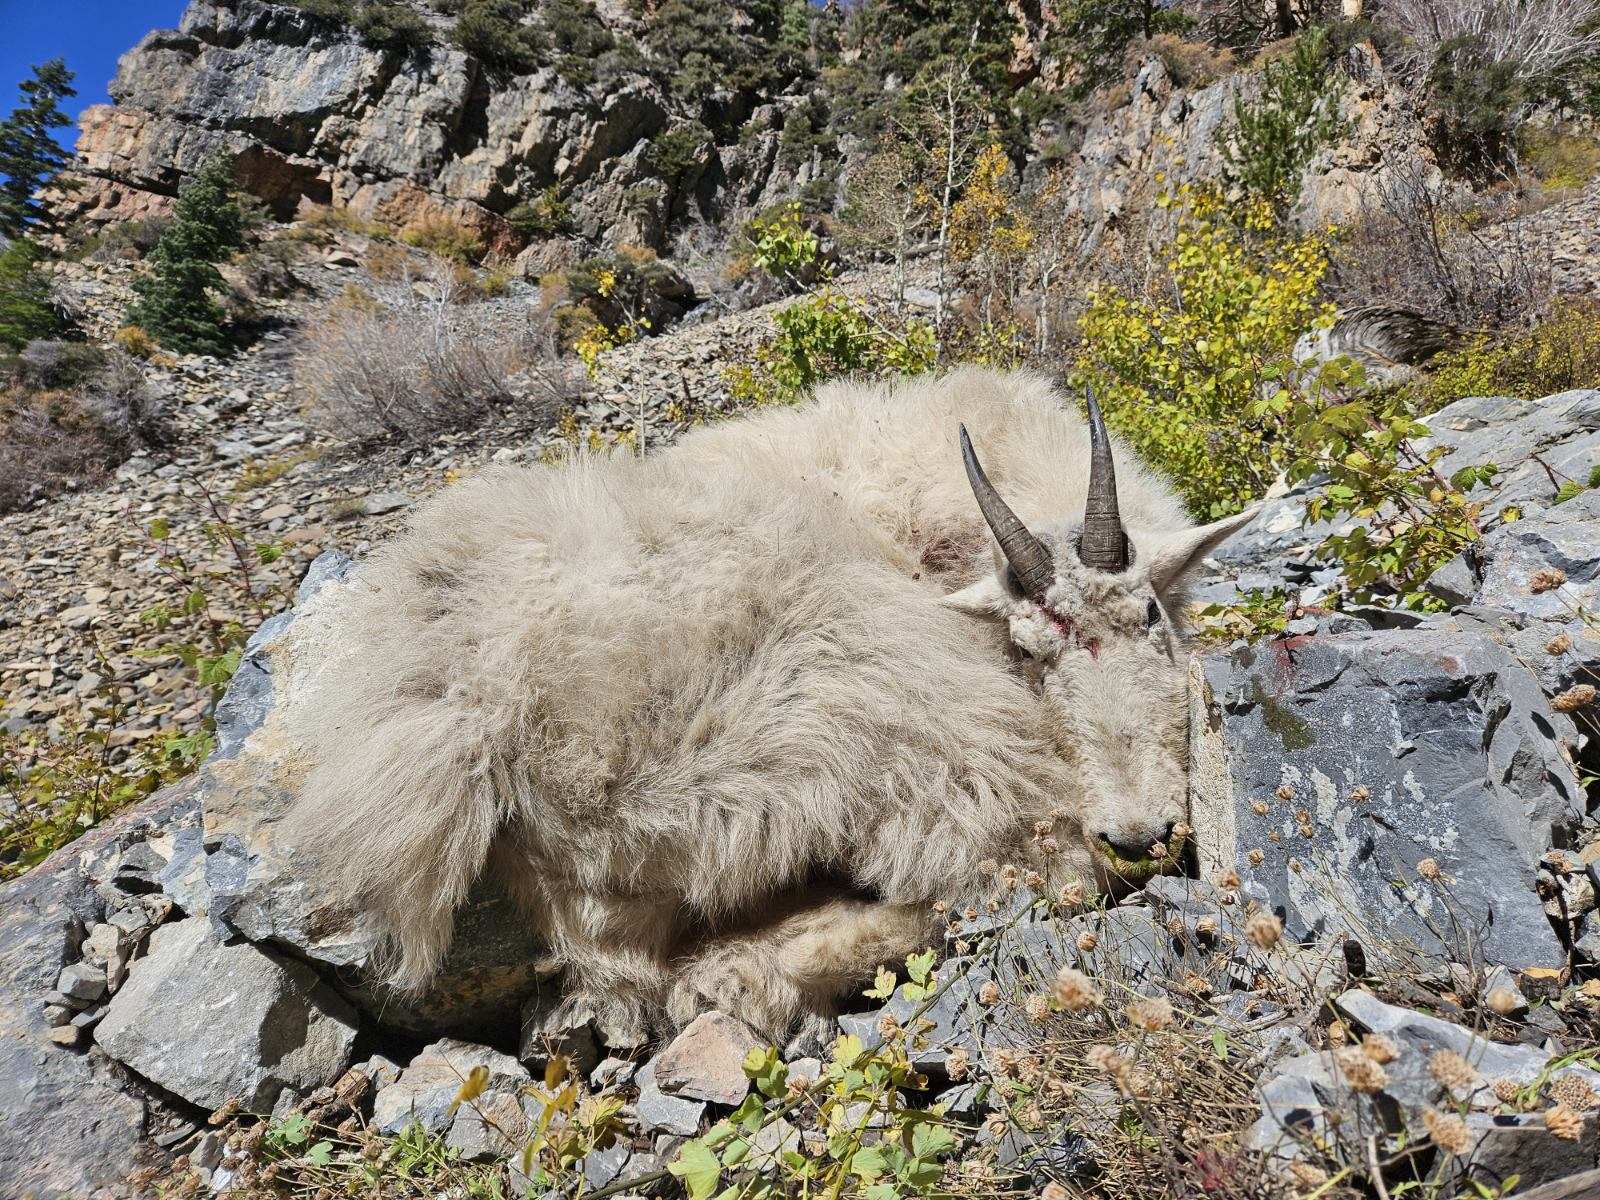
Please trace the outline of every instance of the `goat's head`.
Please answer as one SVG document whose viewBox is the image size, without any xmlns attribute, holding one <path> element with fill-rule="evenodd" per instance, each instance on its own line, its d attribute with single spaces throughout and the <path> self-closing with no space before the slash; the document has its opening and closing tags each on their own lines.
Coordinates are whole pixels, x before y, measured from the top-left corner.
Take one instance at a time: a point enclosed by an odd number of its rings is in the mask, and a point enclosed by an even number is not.
<svg viewBox="0 0 1600 1200">
<path fill-rule="evenodd" d="M 1092 460 L 1083 519 L 1029 531 L 988 480 L 963 427 L 959 436 L 969 481 L 994 538 L 995 572 L 944 600 L 964 612 L 1006 622 L 1010 640 L 1036 683 L 1060 751 L 1077 762 L 1082 782 L 1082 831 L 1107 879 L 1143 880 L 1180 849 L 1174 831 L 1187 815 L 1187 742 L 1186 669 L 1180 633 L 1183 578 L 1211 549 L 1254 516 L 1253 510 L 1201 527 L 1161 530 L 1124 529 L 1119 511 L 1112 448 L 1093 395 L 1087 397 Z"/>
</svg>

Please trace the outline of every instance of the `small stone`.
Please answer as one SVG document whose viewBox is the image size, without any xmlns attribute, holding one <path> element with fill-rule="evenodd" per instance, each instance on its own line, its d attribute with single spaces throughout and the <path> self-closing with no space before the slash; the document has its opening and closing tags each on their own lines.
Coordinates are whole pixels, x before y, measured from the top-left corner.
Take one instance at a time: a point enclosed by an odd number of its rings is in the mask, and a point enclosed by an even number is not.
<svg viewBox="0 0 1600 1200">
<path fill-rule="evenodd" d="M 639 1095 L 636 1105 L 636 1116 L 641 1130 L 672 1135 L 693 1136 L 698 1133 L 707 1106 L 704 1102 L 684 1099 L 664 1094 L 656 1085 L 654 1061 L 641 1068 L 636 1078 L 639 1088 Z"/>
<path fill-rule="evenodd" d="M 43 1010 L 43 1017 L 48 1025 L 56 1027 L 70 1023 L 74 1015 L 73 1010 L 64 1006 L 51 1004 L 45 1006 Z"/>
<path fill-rule="evenodd" d="M 743 1070 L 743 1062 L 750 1049 L 760 1049 L 761 1043 L 743 1023 L 728 1015 L 714 1011 L 701 1014 L 675 1038 L 655 1061 L 655 1078 L 657 1085 L 664 1093 L 731 1106 L 737 1105 L 748 1092 L 749 1081 Z"/>
<path fill-rule="evenodd" d="M 47 1035 L 50 1040 L 56 1044 L 68 1047 L 75 1047 L 82 1038 L 82 1031 L 77 1025 L 69 1024 L 50 1028 Z"/>
<path fill-rule="evenodd" d="M 64 967 L 57 981 L 57 990 L 74 1000 L 93 1002 L 107 995 L 107 979 L 104 969 L 82 962 Z"/>
</svg>

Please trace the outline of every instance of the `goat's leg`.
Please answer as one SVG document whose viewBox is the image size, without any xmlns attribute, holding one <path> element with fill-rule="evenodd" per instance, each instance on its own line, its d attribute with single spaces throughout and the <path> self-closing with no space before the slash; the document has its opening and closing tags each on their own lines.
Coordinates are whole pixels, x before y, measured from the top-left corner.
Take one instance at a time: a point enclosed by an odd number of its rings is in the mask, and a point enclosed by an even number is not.
<svg viewBox="0 0 1600 1200">
<path fill-rule="evenodd" d="M 765 1037 L 780 1043 L 799 1027 L 792 1046 L 812 1053 L 832 1040 L 839 998 L 871 978 L 878 965 L 901 962 L 905 956 L 929 944 L 939 925 L 929 908 L 841 897 L 791 912 L 735 934 L 712 936 L 675 964 L 669 1011 L 674 1021 L 684 1023 L 711 1006 L 743 1019 Z"/>
<path fill-rule="evenodd" d="M 564 998 L 548 1022 L 556 1030 L 593 1020 L 607 1044 L 617 1048 L 643 1045 L 663 1016 L 672 980 L 670 961 L 681 923 L 679 905 L 660 899 L 572 892 L 552 896 L 546 888 L 539 914 L 541 929 L 551 948 L 552 966 L 561 969 Z"/>
</svg>

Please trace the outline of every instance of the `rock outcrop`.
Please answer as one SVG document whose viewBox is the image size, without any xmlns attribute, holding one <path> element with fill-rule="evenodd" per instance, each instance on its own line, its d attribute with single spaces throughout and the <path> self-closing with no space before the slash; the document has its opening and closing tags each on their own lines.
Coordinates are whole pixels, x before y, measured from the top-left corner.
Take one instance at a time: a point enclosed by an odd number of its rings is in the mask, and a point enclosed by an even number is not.
<svg viewBox="0 0 1600 1200">
<path fill-rule="evenodd" d="M 192 0 L 177 29 L 153 31 L 123 57 L 110 91 L 115 104 L 91 107 L 82 115 L 78 155 L 86 185 L 61 197 L 63 209 L 101 223 L 163 211 L 184 177 L 212 152 L 232 153 L 239 182 L 284 218 L 304 204 L 333 204 L 401 227 L 430 215 L 449 214 L 504 250 L 518 247 L 503 214 L 559 184 L 572 221 L 569 233 L 588 240 L 660 245 L 666 220 L 687 207 L 747 205 L 790 191 L 802 181 L 776 154 L 786 104 L 775 99 L 750 116 L 748 137 L 725 146 L 702 145 L 692 171 L 665 179 L 650 155 L 650 141 L 682 119 L 671 97 L 645 74 L 627 74 L 602 86 L 581 87 L 552 65 L 516 77 L 497 72 L 450 43 L 442 19 L 425 48 L 402 51 L 378 47 L 297 7 L 260 0 Z M 620 39 L 633 38 L 625 12 L 596 12 L 590 17 Z"/>
</svg>

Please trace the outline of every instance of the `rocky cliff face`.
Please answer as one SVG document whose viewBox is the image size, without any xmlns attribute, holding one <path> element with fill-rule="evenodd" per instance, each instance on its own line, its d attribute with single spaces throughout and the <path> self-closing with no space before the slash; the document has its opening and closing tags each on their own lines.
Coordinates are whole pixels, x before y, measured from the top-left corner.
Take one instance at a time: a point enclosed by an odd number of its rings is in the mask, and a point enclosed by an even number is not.
<svg viewBox="0 0 1600 1200">
<path fill-rule="evenodd" d="M 65 199 L 66 207 L 97 223 L 141 216 L 164 209 L 185 174 L 213 151 L 234 153 L 241 182 L 283 217 L 305 204 L 332 204 L 402 225 L 432 212 L 447 212 L 505 247 L 512 239 L 502 214 L 558 184 L 572 213 L 573 233 L 588 239 L 657 245 L 672 215 L 757 202 L 805 182 L 777 166 L 783 101 L 769 103 L 753 111 L 736 146 L 699 145 L 668 181 L 651 161 L 651 140 L 679 122 L 670 97 L 652 80 L 639 73 L 582 89 L 551 66 L 520 76 L 497 75 L 440 36 L 428 48 L 405 51 L 379 48 L 292 7 L 256 0 L 193 0 L 177 29 L 154 31 L 122 58 L 111 92 L 116 104 L 91 108 L 83 116 L 78 152 L 88 183 Z M 631 36 L 623 6 L 604 6 L 593 15 L 620 39 Z"/>
<path fill-rule="evenodd" d="M 672 223 L 694 215 L 717 221 L 794 195 L 828 168 L 816 156 L 784 152 L 785 119 L 801 106 L 826 106 L 825 89 L 798 80 L 782 94 L 734 93 L 716 98 L 718 135 L 706 137 L 698 105 L 686 105 L 651 75 L 624 71 L 580 87 L 555 64 L 517 77 L 493 71 L 449 42 L 442 18 L 430 47 L 404 51 L 376 47 L 295 7 L 258 0 L 193 0 L 177 30 L 153 32 L 123 58 L 111 91 L 116 103 L 86 111 L 78 151 L 87 184 L 63 198 L 64 207 L 92 221 L 114 221 L 162 210 L 186 173 L 213 151 L 233 152 L 241 182 L 283 217 L 305 204 L 335 204 L 400 226 L 441 210 L 474 227 L 500 250 L 518 247 L 503 214 L 555 187 L 571 212 L 570 234 L 590 243 L 634 243 L 661 249 Z M 1216 142 L 1250 76 L 1234 76 L 1202 89 L 1185 90 L 1153 55 L 1136 71 L 1127 100 L 1093 118 L 1068 166 L 1070 201 L 1097 246 L 1106 233 L 1138 228 L 1156 193 L 1177 182 L 1218 179 L 1225 173 Z M 1347 220 L 1373 179 L 1402 163 L 1427 162 L 1427 152 L 1402 90 L 1388 85 L 1371 47 L 1356 47 L 1346 67 L 1346 135 L 1308 168 L 1301 213 L 1306 221 Z M 618 43 L 638 48 L 639 31 L 626 5 L 604 3 L 588 14 Z M 668 133 L 682 143 L 664 154 L 657 140 Z M 848 158 L 855 141 L 842 136 L 839 150 Z"/>
</svg>

